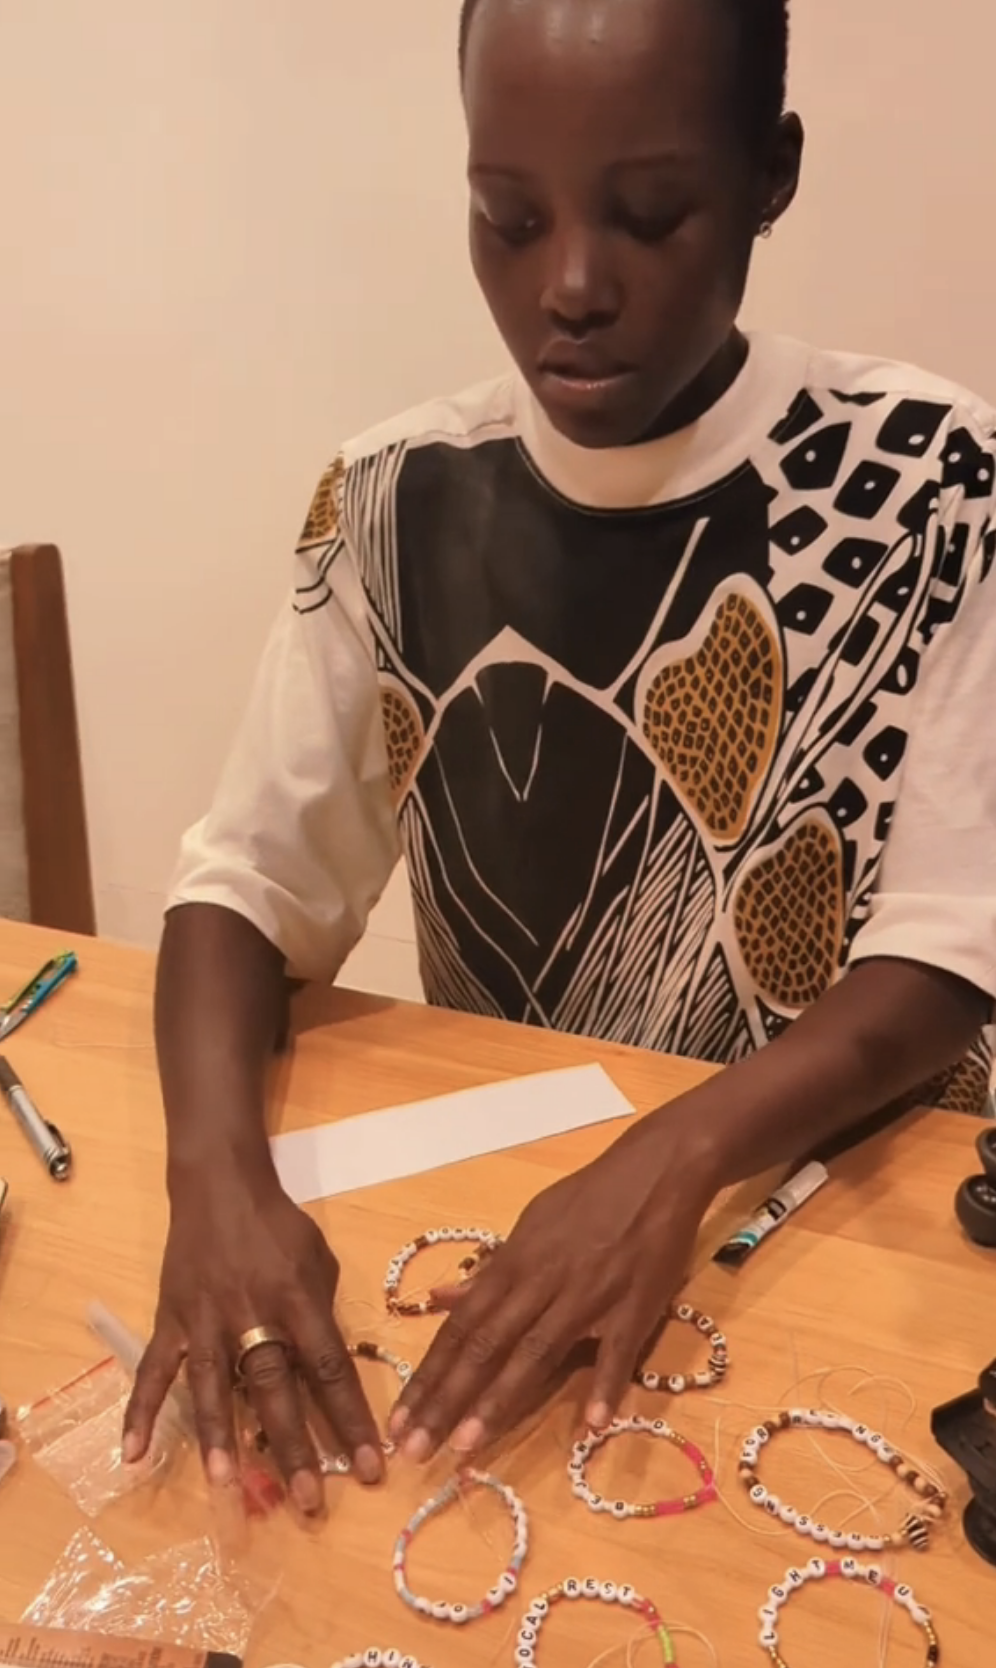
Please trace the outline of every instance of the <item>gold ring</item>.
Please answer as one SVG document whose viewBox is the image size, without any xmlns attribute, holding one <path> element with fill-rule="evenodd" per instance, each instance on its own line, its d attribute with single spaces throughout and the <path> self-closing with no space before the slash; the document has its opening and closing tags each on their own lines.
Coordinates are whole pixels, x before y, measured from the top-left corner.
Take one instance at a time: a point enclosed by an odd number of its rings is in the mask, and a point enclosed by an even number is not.
<svg viewBox="0 0 996 1668">
<path fill-rule="evenodd" d="M 265 1326 L 258 1326 L 247 1331 L 240 1336 L 237 1343 L 236 1376 L 240 1379 L 243 1375 L 244 1365 L 248 1357 L 257 1350 L 268 1345 L 277 1345 L 286 1352 L 290 1351 L 290 1344 L 285 1334 L 278 1329 Z"/>
</svg>

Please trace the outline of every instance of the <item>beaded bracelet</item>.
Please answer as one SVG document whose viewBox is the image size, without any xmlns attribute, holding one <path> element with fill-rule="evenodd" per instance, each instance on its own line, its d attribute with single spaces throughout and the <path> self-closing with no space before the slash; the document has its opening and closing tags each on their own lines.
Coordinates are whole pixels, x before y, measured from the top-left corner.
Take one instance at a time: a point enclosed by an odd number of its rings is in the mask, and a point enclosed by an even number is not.
<svg viewBox="0 0 996 1668">
<path fill-rule="evenodd" d="M 697 1331 L 709 1337 L 711 1352 L 707 1368 L 692 1375 L 661 1375 L 651 1370 L 641 1370 L 634 1376 L 634 1382 L 650 1392 L 665 1391 L 676 1394 L 695 1389 L 708 1389 L 723 1381 L 729 1366 L 727 1339 L 711 1317 L 687 1304 L 673 1305 L 668 1313 L 670 1319 L 696 1326 Z"/>
<path fill-rule="evenodd" d="M 553 1607 L 563 1600 L 599 1600 L 637 1611 L 660 1644 L 664 1663 L 670 1668 L 677 1668 L 673 1642 L 655 1607 L 628 1585 L 618 1586 L 611 1582 L 601 1582 L 591 1578 L 583 1580 L 570 1577 L 534 1600 L 523 1618 L 517 1639 L 515 1661 L 519 1668 L 531 1668 L 536 1659 L 535 1655 L 540 1633 Z"/>
<path fill-rule="evenodd" d="M 411 1655 L 403 1655 L 395 1649 L 383 1650 L 372 1646 L 367 1651 L 349 1656 L 334 1664 L 332 1668 L 428 1668 Z"/>
<path fill-rule="evenodd" d="M 388 1311 L 398 1316 L 415 1317 L 439 1313 L 440 1309 L 430 1296 L 418 1301 L 402 1300 L 398 1295 L 402 1274 L 409 1263 L 425 1248 L 439 1243 L 476 1243 L 477 1250 L 462 1260 L 459 1266 L 459 1278 L 466 1281 L 480 1263 L 503 1243 L 502 1236 L 480 1228 L 442 1228 L 422 1233 L 402 1248 L 389 1264 L 383 1286 Z"/>
<path fill-rule="evenodd" d="M 396 1591 L 404 1602 L 419 1614 L 440 1621 L 461 1625 L 489 1615 L 502 1606 L 517 1589 L 520 1573 L 528 1551 L 528 1517 L 523 1503 L 511 1488 L 492 1476 L 469 1469 L 462 1469 L 440 1492 L 419 1509 L 399 1535 L 393 1555 L 393 1574 Z M 477 1605 L 471 1606 L 416 1596 L 407 1585 L 406 1564 L 409 1547 L 418 1530 L 430 1519 L 444 1510 L 473 1487 L 484 1487 L 497 1494 L 509 1508 L 514 1522 L 514 1543 L 512 1557 L 497 1582 Z"/>
<path fill-rule="evenodd" d="M 768 1653 L 775 1668 L 788 1668 L 780 1652 L 778 1635 L 776 1627 L 779 1611 L 793 1594 L 810 1581 L 838 1577 L 863 1583 L 879 1589 L 908 1611 L 913 1621 L 924 1630 L 927 1640 L 926 1668 L 934 1668 L 940 1660 L 940 1647 L 929 1610 L 918 1604 L 909 1586 L 897 1583 L 875 1565 L 864 1566 L 849 1558 L 828 1562 L 813 1557 L 804 1567 L 790 1569 L 781 1583 L 770 1587 L 767 1600 L 758 1613 L 763 1625 L 758 1641 Z"/>
<path fill-rule="evenodd" d="M 717 1498 L 714 1474 L 701 1451 L 662 1420 L 652 1421 L 636 1416 L 626 1419 L 614 1419 L 606 1431 L 590 1432 L 575 1444 L 568 1469 L 574 1495 L 585 1502 L 592 1511 L 611 1515 L 619 1521 L 635 1518 L 658 1518 L 680 1514 L 710 1503 Z M 593 1452 L 610 1440 L 629 1432 L 648 1435 L 665 1440 L 680 1449 L 697 1468 L 702 1478 L 702 1485 L 695 1494 L 647 1504 L 632 1504 L 621 1500 L 611 1501 L 592 1490 L 585 1475 L 588 1460 Z"/>
<path fill-rule="evenodd" d="M 348 1346 L 348 1353 L 355 1359 L 374 1360 L 393 1368 L 404 1388 L 414 1373 L 412 1365 L 376 1343 L 360 1341 Z M 352 1470 L 352 1459 L 347 1455 L 330 1456 L 319 1450 L 320 1469 L 324 1475 L 345 1476 Z M 385 1438 L 381 1445 L 385 1454 L 389 1456 L 395 1452 L 395 1444 Z"/>
<path fill-rule="evenodd" d="M 836 1550 L 877 1552 L 907 1544 L 918 1550 L 927 1550 L 932 1523 L 941 1518 L 947 1502 L 947 1494 L 923 1476 L 878 1433 L 846 1416 L 825 1410 L 787 1410 L 757 1427 L 747 1438 L 741 1451 L 738 1474 L 753 1504 L 799 1533 Z M 843 1431 L 862 1444 L 920 1496 L 924 1502 L 921 1511 L 908 1514 L 897 1532 L 878 1537 L 832 1529 L 797 1511 L 763 1486 L 755 1470 L 760 1450 L 777 1433 L 791 1427 L 823 1428 L 829 1431 Z"/>
</svg>

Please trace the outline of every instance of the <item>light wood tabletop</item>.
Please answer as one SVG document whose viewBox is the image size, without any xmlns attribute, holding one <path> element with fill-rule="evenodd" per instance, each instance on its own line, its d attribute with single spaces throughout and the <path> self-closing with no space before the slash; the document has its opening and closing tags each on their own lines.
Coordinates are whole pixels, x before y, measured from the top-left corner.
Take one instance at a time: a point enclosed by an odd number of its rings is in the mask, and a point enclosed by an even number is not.
<svg viewBox="0 0 996 1668">
<path fill-rule="evenodd" d="M 946 1663 L 973 1668 L 988 1661 L 992 1578 L 964 1543 L 960 1520 L 968 1485 L 931 1442 L 928 1416 L 933 1405 L 971 1388 L 996 1349 L 993 1260 L 964 1243 L 951 1209 L 956 1185 L 973 1167 L 973 1121 L 924 1112 L 835 1163 L 831 1182 L 737 1274 L 718 1269 L 703 1252 L 687 1296 L 714 1316 L 729 1338 L 731 1369 L 721 1389 L 674 1398 L 632 1389 L 625 1408 L 667 1418 L 718 1463 L 722 1502 L 675 1519 L 620 1524 L 589 1513 L 572 1495 L 566 1469 L 586 1386 L 583 1375 L 490 1463 L 527 1504 L 532 1541 L 520 1595 L 489 1620 L 460 1629 L 416 1618 L 394 1595 L 389 1564 L 397 1532 L 449 1473 L 442 1460 L 424 1474 L 394 1459 L 386 1485 L 368 1493 L 348 1479 L 330 1482 L 328 1522 L 307 1533 L 282 1512 L 252 1535 L 251 1567 L 280 1578 L 254 1633 L 248 1661 L 318 1668 L 374 1644 L 443 1668 L 513 1664 L 520 1603 L 569 1575 L 632 1584 L 673 1621 L 706 1633 L 725 1668 L 764 1664 L 757 1613 L 769 1586 L 816 1549 L 751 1508 L 736 1479 L 736 1453 L 747 1430 L 780 1407 L 835 1404 L 940 1471 L 954 1498 L 929 1553 L 903 1552 L 895 1569 L 933 1613 Z M 52 1184 L 0 1105 L 0 1171 L 12 1189 L 0 1236 L 0 1393 L 12 1409 L 67 1381 L 101 1356 L 84 1323 L 88 1301 L 99 1297 L 139 1332 L 149 1333 L 166 1220 L 162 1131 L 151 1030 L 152 957 L 101 942 L 78 941 L 81 972 L 3 1047 L 40 1107 L 72 1139 L 77 1167 L 68 1186 Z M 620 1048 L 343 993 L 307 993 L 300 1002 L 293 1055 L 275 1068 L 273 1128 L 290 1129 L 534 1071 L 599 1060 L 641 1113 L 700 1081 L 706 1068 Z M 370 1338 L 417 1363 L 437 1323 L 387 1321 L 381 1287 L 388 1258 L 421 1229 L 479 1223 L 503 1231 L 540 1187 L 599 1152 L 618 1130 L 605 1126 L 324 1203 L 314 1212 L 342 1261 L 340 1321 L 350 1339 Z M 772 1443 L 760 1469 L 785 1500 L 853 1528 L 898 1527 L 910 1503 L 891 1473 L 845 1437 L 792 1432 Z M 885 1657 L 879 1639 L 888 1606 L 882 1596 L 830 1582 L 809 1587 L 782 1612 L 782 1649 L 793 1668 L 922 1664 L 924 1635 L 894 1606 Z M 0 1491 L 0 1617 L 18 1618 L 83 1520 L 68 1496 L 25 1456 Z M 494 1582 L 511 1549 L 510 1523 L 476 1496 L 426 1527 L 410 1552 L 412 1582 L 432 1596 L 473 1602 Z M 212 1522 L 193 1455 L 163 1482 L 111 1507 L 92 1527 L 127 1562 L 204 1532 Z M 638 1500 L 682 1493 L 691 1485 L 687 1459 L 662 1443 L 625 1438 L 592 1461 L 605 1494 Z M 633 1619 L 604 1604 L 561 1605 L 542 1636 L 536 1661 L 558 1668 L 586 1668 L 598 1652 L 630 1641 Z M 0 988 L 10 991 L 66 940 L 27 927 L 0 927 Z M 672 1372 L 693 1367 L 703 1350 L 689 1328 L 671 1327 L 654 1356 Z M 362 1368 L 376 1410 L 387 1414 L 393 1374 L 376 1363 Z M 706 1646 L 678 1635 L 681 1668 L 708 1668 Z M 445 1246 L 427 1254 L 417 1284 L 454 1266 Z M 756 1200 L 756 1184 L 724 1209 L 727 1222 Z M 843 1489 L 875 1502 L 876 1515 L 853 1498 L 825 1498 Z"/>
</svg>

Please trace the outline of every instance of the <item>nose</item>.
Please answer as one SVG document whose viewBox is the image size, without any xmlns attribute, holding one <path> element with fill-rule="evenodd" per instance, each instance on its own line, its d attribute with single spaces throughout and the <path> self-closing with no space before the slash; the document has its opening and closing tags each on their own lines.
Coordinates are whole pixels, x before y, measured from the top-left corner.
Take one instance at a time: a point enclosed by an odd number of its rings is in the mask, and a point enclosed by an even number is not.
<svg viewBox="0 0 996 1668">
<path fill-rule="evenodd" d="M 541 301 L 544 312 L 561 332 L 573 338 L 580 338 L 615 322 L 620 312 L 620 292 L 607 264 L 600 240 L 585 228 L 574 227 L 552 234 L 548 244 L 548 261 Z"/>
</svg>

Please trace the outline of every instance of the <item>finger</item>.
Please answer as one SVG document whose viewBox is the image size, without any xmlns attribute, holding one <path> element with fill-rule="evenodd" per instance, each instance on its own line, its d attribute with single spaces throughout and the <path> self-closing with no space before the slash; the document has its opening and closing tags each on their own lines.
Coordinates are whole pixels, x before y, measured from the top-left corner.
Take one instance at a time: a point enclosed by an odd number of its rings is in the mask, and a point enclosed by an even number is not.
<svg viewBox="0 0 996 1668">
<path fill-rule="evenodd" d="M 172 1325 L 157 1325 L 155 1334 L 140 1362 L 125 1414 L 122 1444 L 122 1456 L 126 1464 L 134 1464 L 147 1453 L 162 1405 L 180 1370 L 184 1353 L 182 1336 Z"/>
<path fill-rule="evenodd" d="M 320 1319 L 313 1310 L 306 1318 L 302 1317 L 294 1329 L 301 1367 L 318 1409 L 336 1434 L 350 1458 L 356 1475 L 362 1483 L 374 1484 L 383 1476 L 383 1456 L 376 1425 L 354 1363 L 334 1321 Z"/>
<path fill-rule="evenodd" d="M 223 1487 L 235 1480 L 238 1468 L 235 1432 L 231 1358 L 220 1328 L 205 1329 L 192 1337 L 186 1360 L 186 1373 L 205 1470 L 211 1482 Z"/>
<path fill-rule="evenodd" d="M 603 1430 L 609 1425 L 634 1375 L 642 1344 L 649 1326 L 646 1299 L 619 1308 L 603 1326 L 592 1393 L 586 1412 L 587 1422 L 593 1430 Z"/>
<path fill-rule="evenodd" d="M 293 1371 L 286 1348 L 276 1343 L 262 1345 L 252 1350 L 242 1363 L 246 1392 L 269 1443 L 275 1463 L 289 1486 L 292 1498 L 302 1513 L 311 1517 L 319 1516 L 324 1506 L 324 1492 L 317 1455 L 305 1418 L 300 1388 Z"/>
<path fill-rule="evenodd" d="M 482 1291 L 458 1306 L 440 1330 L 419 1372 L 420 1384 L 403 1397 L 412 1432 L 405 1444 L 406 1456 L 420 1463 L 429 1458 L 451 1435 L 500 1374 L 522 1338 L 532 1334 L 545 1313 L 551 1297 L 544 1285 L 530 1280 L 495 1302 L 488 1302 Z"/>
<path fill-rule="evenodd" d="M 449 1313 L 462 1301 L 466 1299 L 469 1294 L 471 1288 L 469 1283 L 456 1283 L 430 1288 L 429 1296 L 438 1311 Z"/>
<path fill-rule="evenodd" d="M 464 1419 L 452 1436 L 450 1445 L 458 1454 L 467 1455 L 505 1435 L 525 1418 L 538 1410 L 563 1383 L 565 1364 L 577 1345 L 578 1324 L 572 1306 L 553 1307 L 519 1337 L 501 1370 L 476 1399 L 468 1418 Z"/>
<path fill-rule="evenodd" d="M 399 1397 L 389 1420 L 388 1433 L 393 1441 L 400 1442 L 415 1423 L 417 1411 L 425 1398 L 432 1395 L 445 1376 L 460 1346 L 461 1329 L 446 1322 L 439 1330 L 420 1364 Z M 472 1324 L 502 1303 L 511 1287 L 514 1276 L 505 1274 L 506 1263 L 499 1256 L 461 1300 L 461 1320 Z"/>
</svg>

